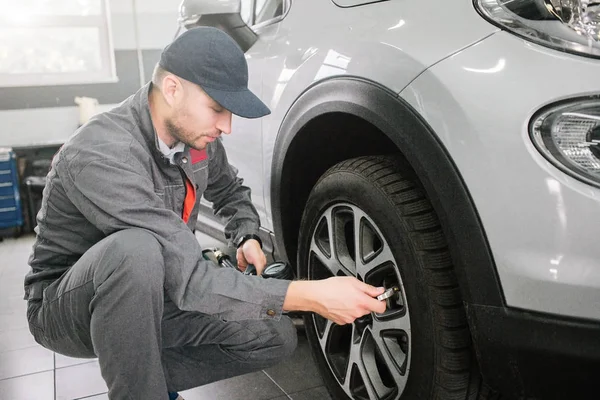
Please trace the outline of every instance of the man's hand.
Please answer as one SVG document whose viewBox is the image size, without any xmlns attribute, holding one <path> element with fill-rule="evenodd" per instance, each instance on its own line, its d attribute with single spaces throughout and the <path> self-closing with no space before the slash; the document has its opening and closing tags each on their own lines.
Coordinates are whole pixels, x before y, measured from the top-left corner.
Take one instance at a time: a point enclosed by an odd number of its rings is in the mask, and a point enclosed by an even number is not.
<svg viewBox="0 0 600 400">
<path fill-rule="evenodd" d="M 334 277 L 323 280 L 309 281 L 295 281 L 290 284 L 284 303 L 284 311 L 311 311 L 315 312 L 339 325 L 351 323 L 356 319 L 372 312 L 383 313 L 386 309 L 386 303 L 374 298 L 384 292 L 385 288 L 377 288 L 360 281 L 353 277 Z"/>
<path fill-rule="evenodd" d="M 257 271 L 257 275 L 261 275 L 266 265 L 266 257 L 260 246 L 259 242 L 254 239 L 249 239 L 243 243 L 241 247 L 237 249 L 236 257 L 238 266 L 241 271 L 245 271 L 249 263 L 250 264 L 254 265 Z"/>
</svg>

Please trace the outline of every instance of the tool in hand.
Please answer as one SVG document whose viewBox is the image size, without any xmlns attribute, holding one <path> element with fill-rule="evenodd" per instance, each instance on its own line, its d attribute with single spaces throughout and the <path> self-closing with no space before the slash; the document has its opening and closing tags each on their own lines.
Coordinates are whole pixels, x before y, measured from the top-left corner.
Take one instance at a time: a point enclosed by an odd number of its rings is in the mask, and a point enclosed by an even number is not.
<svg viewBox="0 0 600 400">
<path fill-rule="evenodd" d="M 261 275 L 264 279 L 272 278 L 288 280 L 293 280 L 294 276 L 292 268 L 287 264 L 283 262 L 275 262 L 266 266 Z M 251 264 L 249 264 L 244 272 L 245 275 L 256 275 L 257 273 L 255 266 Z"/>
<path fill-rule="evenodd" d="M 394 296 L 399 292 L 399 288 L 396 286 L 395 286 L 388 289 L 383 293 L 380 295 L 375 298 L 380 301 L 385 300 Z"/>
<path fill-rule="evenodd" d="M 266 266 L 261 275 L 265 279 L 273 278 L 277 279 L 292 280 L 294 277 L 293 269 L 290 265 L 284 262 L 275 262 Z M 223 267 L 235 269 L 239 271 L 241 270 L 232 262 L 229 256 L 218 249 L 207 249 L 202 252 L 205 259 L 211 260 Z M 257 271 L 254 265 L 249 264 L 243 273 L 246 275 L 257 275 Z"/>
</svg>

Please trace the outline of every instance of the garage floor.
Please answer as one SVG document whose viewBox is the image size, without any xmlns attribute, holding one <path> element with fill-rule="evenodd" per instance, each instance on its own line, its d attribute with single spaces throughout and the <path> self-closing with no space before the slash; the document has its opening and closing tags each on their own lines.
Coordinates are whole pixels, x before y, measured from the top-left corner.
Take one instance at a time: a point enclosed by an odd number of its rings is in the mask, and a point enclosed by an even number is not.
<svg viewBox="0 0 600 400">
<path fill-rule="evenodd" d="M 85 399 L 104 400 L 108 399 L 106 386 L 100 375 L 97 360 L 71 359 L 44 349 L 34 341 L 27 327 L 26 314 L 26 303 L 23 299 L 23 276 L 28 271 L 27 260 L 34 240 L 34 236 L 25 236 L 18 239 L 6 239 L 0 243 L 0 398 L 8 400 L 66 400 Z M 273 368 L 211 384 L 180 393 L 187 400 L 264 400 L 269 399 L 324 400 L 329 398 L 310 355 L 306 339 L 300 329 L 298 349 L 291 359 Z M 199 236 L 200 243 L 204 246 L 219 244 L 207 237 Z"/>
</svg>

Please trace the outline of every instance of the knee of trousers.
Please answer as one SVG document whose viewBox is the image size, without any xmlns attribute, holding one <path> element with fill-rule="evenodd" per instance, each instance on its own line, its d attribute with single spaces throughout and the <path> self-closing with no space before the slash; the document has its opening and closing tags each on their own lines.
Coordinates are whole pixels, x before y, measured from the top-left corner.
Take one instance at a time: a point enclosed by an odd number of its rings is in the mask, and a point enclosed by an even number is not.
<svg viewBox="0 0 600 400">
<path fill-rule="evenodd" d="M 244 327 L 240 328 L 239 335 L 233 335 L 236 337 L 229 343 L 220 345 L 221 349 L 236 358 L 243 361 L 259 363 L 262 367 L 266 367 L 274 365 L 290 357 L 297 347 L 297 333 L 294 325 L 290 318 L 283 315 L 279 321 L 271 320 L 254 320 L 240 322 Z"/>
<path fill-rule="evenodd" d="M 297 330 L 291 319 L 283 315 L 279 321 L 272 321 L 272 325 L 275 331 L 275 334 L 272 340 L 274 354 L 274 358 L 279 359 L 285 359 L 290 357 L 294 352 L 297 346 L 298 341 L 297 336 Z"/>
<path fill-rule="evenodd" d="M 101 261 L 104 265 L 102 269 L 108 276 L 115 273 L 128 282 L 136 285 L 136 287 L 143 287 L 145 283 L 153 283 L 164 282 L 164 261 L 160 244 L 154 235 L 144 230 L 140 229 L 127 229 L 114 233 L 106 238 L 107 242 Z"/>
</svg>

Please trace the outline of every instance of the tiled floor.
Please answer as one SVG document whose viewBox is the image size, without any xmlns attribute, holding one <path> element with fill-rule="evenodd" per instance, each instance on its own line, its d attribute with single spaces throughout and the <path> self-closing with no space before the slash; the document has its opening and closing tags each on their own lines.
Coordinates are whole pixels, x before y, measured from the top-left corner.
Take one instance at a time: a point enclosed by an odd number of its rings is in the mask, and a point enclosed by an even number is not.
<svg viewBox="0 0 600 400">
<path fill-rule="evenodd" d="M 107 400 L 107 387 L 101 377 L 97 360 L 73 359 L 45 350 L 34 341 L 28 329 L 26 319 L 26 303 L 23 299 L 23 276 L 28 271 L 27 260 L 33 241 L 33 236 L 25 236 L 18 239 L 6 239 L 0 243 L 0 400 L 73 400 L 78 399 Z M 283 400 L 325 400 L 329 398 L 310 355 L 306 340 L 300 329 L 298 348 L 292 358 L 268 370 L 253 373 L 210 384 L 181 393 L 186 400 L 264 400 L 268 399 Z M 205 246 L 222 245 L 204 236 L 199 235 L 199 242 Z"/>
</svg>

